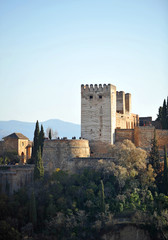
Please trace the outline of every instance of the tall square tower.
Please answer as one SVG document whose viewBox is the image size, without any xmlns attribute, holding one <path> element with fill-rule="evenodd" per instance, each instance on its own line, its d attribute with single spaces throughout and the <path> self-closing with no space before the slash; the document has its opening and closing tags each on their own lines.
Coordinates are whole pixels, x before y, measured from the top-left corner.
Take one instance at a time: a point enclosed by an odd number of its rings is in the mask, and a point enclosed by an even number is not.
<svg viewBox="0 0 168 240">
<path fill-rule="evenodd" d="M 96 83 L 93 87 L 92 83 L 89 87 L 89 85 L 81 85 L 81 137 L 85 139 L 106 142 L 113 144 L 115 141 L 116 116 L 116 88 L 114 85 L 110 84 L 106 85 L 105 83 L 103 86 L 99 83 L 99 87 Z"/>
</svg>

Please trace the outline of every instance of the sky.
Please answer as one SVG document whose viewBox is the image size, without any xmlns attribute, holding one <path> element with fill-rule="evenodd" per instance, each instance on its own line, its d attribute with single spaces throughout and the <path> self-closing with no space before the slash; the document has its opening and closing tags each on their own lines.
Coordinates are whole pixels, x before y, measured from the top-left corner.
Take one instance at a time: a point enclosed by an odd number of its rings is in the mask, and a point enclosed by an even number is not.
<svg viewBox="0 0 168 240">
<path fill-rule="evenodd" d="M 110 83 L 116 86 L 117 90 L 132 94 L 132 112 L 138 114 L 142 117 L 151 116 L 155 119 L 157 115 L 159 106 L 163 105 L 163 100 L 167 98 L 168 92 L 168 0 L 162 0 L 0 0 L 0 88 L 1 92 L 0 115 L 0 120 L 17 120 L 31 122 L 55 119 L 76 123 L 80 123 L 81 105 L 80 88 L 81 84 L 106 84 Z"/>
</svg>

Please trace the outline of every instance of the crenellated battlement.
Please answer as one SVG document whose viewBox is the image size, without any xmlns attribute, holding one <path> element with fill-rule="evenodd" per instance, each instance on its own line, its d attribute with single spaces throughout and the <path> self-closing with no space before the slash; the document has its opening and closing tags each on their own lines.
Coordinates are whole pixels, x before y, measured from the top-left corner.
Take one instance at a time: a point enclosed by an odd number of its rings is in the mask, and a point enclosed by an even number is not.
<svg viewBox="0 0 168 240">
<path fill-rule="evenodd" d="M 104 85 L 100 84 L 93 84 L 95 85 L 91 84 L 90 85 L 88 84 L 84 85 L 83 83 L 81 86 L 81 92 L 104 92 L 108 91 L 112 88 L 116 88 L 114 85 L 110 84 L 102 84 Z"/>
</svg>

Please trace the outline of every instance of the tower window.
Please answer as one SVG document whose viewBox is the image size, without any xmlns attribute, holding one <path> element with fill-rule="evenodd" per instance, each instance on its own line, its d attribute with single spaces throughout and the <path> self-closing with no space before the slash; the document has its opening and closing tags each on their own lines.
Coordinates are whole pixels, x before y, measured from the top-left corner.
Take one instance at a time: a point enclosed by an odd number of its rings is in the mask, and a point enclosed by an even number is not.
<svg viewBox="0 0 168 240">
<path fill-rule="evenodd" d="M 93 97 L 94 96 L 90 95 L 90 99 L 93 99 Z"/>
<path fill-rule="evenodd" d="M 102 95 L 99 95 L 99 99 L 102 99 Z"/>
</svg>

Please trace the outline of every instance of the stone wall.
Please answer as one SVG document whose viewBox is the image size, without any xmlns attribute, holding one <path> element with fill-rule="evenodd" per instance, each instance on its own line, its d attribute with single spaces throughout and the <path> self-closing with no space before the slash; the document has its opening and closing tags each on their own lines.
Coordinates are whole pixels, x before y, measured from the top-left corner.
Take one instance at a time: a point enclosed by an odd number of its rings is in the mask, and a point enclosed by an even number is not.
<svg viewBox="0 0 168 240">
<path fill-rule="evenodd" d="M 4 142 L 4 146 L 5 150 L 7 150 L 9 152 L 13 152 L 18 153 L 18 139 L 8 138 L 10 139 L 6 139 Z"/>
<path fill-rule="evenodd" d="M 89 87 L 89 85 L 82 85 L 81 88 L 81 134 L 82 138 L 90 140 L 100 141 L 109 143 L 113 144 L 115 140 L 114 137 L 115 137 L 116 119 L 116 87 L 110 84 L 106 85 L 105 83 L 103 86 L 100 83 L 99 86 L 97 84 L 93 86 L 92 83 Z"/>
<path fill-rule="evenodd" d="M 4 141 L 0 141 L 0 155 L 3 155 L 4 151 Z"/>
<path fill-rule="evenodd" d="M 134 142 L 134 129 L 116 129 L 116 142 L 121 142 L 126 139 L 130 140 L 130 141 Z"/>
<path fill-rule="evenodd" d="M 85 169 L 86 168 L 96 170 L 99 164 L 100 167 L 101 165 L 104 160 L 107 164 L 108 163 L 114 162 L 115 158 L 106 157 L 100 158 L 102 157 L 97 158 L 95 157 L 92 157 L 88 158 L 74 158 L 69 161 L 69 163 L 70 169 L 72 173 L 79 173 Z"/>
<path fill-rule="evenodd" d="M 104 157 L 102 158 L 106 157 L 110 157 L 111 155 L 110 156 L 111 149 L 113 145 L 111 145 L 111 144 L 99 141 L 89 141 L 90 151 L 91 158 L 92 157 Z"/>
<path fill-rule="evenodd" d="M 153 139 L 154 135 L 154 127 L 152 126 L 145 126 L 143 127 L 135 127 L 135 129 L 116 129 L 116 141 L 119 142 L 125 140 L 123 139 L 128 139 L 132 141 L 137 147 L 140 147 L 148 151 L 151 149 L 151 140 Z M 164 130 L 156 129 L 156 137 L 159 148 L 159 149 L 162 153 L 164 146 L 165 144 L 168 150 L 168 130 Z"/>
<path fill-rule="evenodd" d="M 1 166 L 0 167 L 0 192 L 2 193 L 6 193 L 10 195 L 13 194 L 14 191 L 18 191 L 21 187 L 23 187 L 32 183 L 33 181 L 34 165 L 30 165 L 20 166 L 16 165 L 12 166 L 8 165 L 3 165 Z"/>
<path fill-rule="evenodd" d="M 44 143 L 43 154 L 42 158 L 45 169 L 52 172 L 53 171 L 57 168 L 59 168 L 63 170 L 71 170 L 71 166 L 70 159 L 75 158 L 90 157 L 90 153 L 89 142 L 90 141 L 82 139 L 80 140 L 45 140 Z"/>
<path fill-rule="evenodd" d="M 111 84 L 106 85 L 105 83 L 103 86 L 99 83 L 99 87 L 96 83 L 93 87 L 92 83 L 91 85 L 81 85 L 81 134 L 82 138 L 87 139 L 90 141 L 100 141 L 112 144 L 116 143 L 115 142 L 115 128 L 126 129 L 132 129 L 139 124 L 139 116 L 131 113 L 131 94 L 127 93 L 126 95 L 124 91 L 117 92 L 115 86 Z"/>
</svg>

